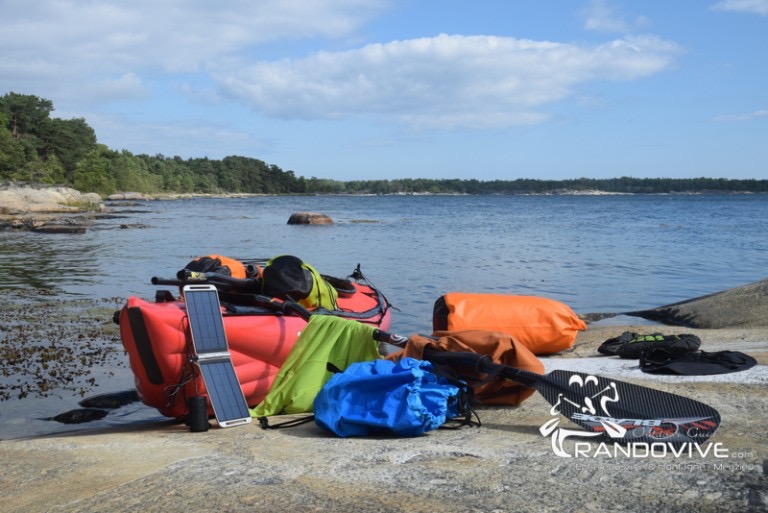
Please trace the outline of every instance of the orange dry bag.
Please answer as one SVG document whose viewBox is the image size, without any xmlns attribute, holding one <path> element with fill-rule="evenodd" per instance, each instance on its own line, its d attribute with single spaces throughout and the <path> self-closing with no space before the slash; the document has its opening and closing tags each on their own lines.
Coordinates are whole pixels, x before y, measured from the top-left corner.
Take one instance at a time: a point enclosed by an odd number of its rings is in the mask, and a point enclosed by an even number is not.
<svg viewBox="0 0 768 513">
<path fill-rule="evenodd" d="M 544 367 L 541 361 L 527 348 L 508 334 L 499 332 L 479 330 L 466 330 L 462 331 L 442 331 L 433 333 L 432 338 L 414 334 L 409 338 L 404 349 L 385 357 L 396 362 L 406 357 L 423 360 L 425 347 L 451 352 L 469 352 L 487 356 L 495 363 L 540 374 L 544 374 Z M 533 394 L 535 390 L 508 379 L 494 379 L 490 376 L 480 373 L 474 365 L 470 367 L 453 369 L 460 379 L 467 379 L 468 384 L 473 387 L 473 397 L 483 405 L 518 405 Z"/>
<path fill-rule="evenodd" d="M 586 325 L 567 305 L 551 299 L 533 296 L 467 293 L 452 292 L 440 297 L 435 304 L 433 314 L 433 331 L 470 329 L 498 331 L 510 334 L 536 355 L 553 354 L 572 347 L 578 332 L 588 329 Z"/>
</svg>

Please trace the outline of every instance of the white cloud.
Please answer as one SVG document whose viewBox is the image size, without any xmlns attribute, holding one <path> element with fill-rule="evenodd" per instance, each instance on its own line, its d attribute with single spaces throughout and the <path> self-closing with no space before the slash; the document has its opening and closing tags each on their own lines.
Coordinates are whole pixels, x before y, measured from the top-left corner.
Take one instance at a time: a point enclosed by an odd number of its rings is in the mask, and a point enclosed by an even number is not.
<svg viewBox="0 0 768 513">
<path fill-rule="evenodd" d="M 332 38 L 344 45 L 369 18 L 387 7 L 388 0 L 228 0 L 216 3 L 181 0 L 90 1 L 68 0 L 3 0 L 0 5 L 0 90 L 39 95 L 53 101 L 60 112 L 97 112 L 110 101 L 135 102 L 149 100 L 157 105 L 176 94 L 195 107 L 233 99 L 259 113 L 281 119 L 339 119 L 364 117 L 416 127 L 477 128 L 539 123 L 549 118 L 545 108 L 570 96 L 584 83 L 603 80 L 637 80 L 672 67 L 681 49 L 673 43 L 651 36 L 625 37 L 594 46 L 489 36 L 440 35 L 364 46 L 343 51 L 323 51 L 296 58 L 271 59 L 268 49 L 301 41 Z M 593 7 L 607 9 L 609 4 L 598 0 Z M 181 108 L 182 100 L 171 98 L 174 107 Z"/>
<path fill-rule="evenodd" d="M 768 0 L 723 0 L 712 6 L 712 9 L 718 10 L 742 12 L 750 13 L 768 16 Z"/>
<path fill-rule="evenodd" d="M 619 11 L 617 7 L 608 0 L 591 0 L 583 12 L 584 18 L 584 28 L 587 30 L 592 30 L 600 32 L 625 34 L 634 32 L 642 28 L 648 24 L 648 18 L 641 16 L 630 19 Z"/>
<path fill-rule="evenodd" d="M 100 96 L 99 100 L 105 101 L 115 99 L 125 100 L 145 98 L 149 96 L 149 92 L 144 86 L 141 79 L 133 73 L 126 73 L 121 76 L 115 77 L 106 77 L 92 84 L 88 84 L 83 90 L 77 92 L 82 95 L 89 95 L 93 100 L 95 96 Z"/>
<path fill-rule="evenodd" d="M 118 0 L 86 1 L 72 0 L 3 0 L 0 4 L 0 89 L 31 93 L 44 88 L 63 98 L 75 97 L 71 91 L 80 89 L 79 84 L 88 83 L 92 88 L 101 81 L 109 88 L 114 77 L 133 76 L 140 80 L 151 74 L 196 73 L 220 66 L 252 59 L 258 45 L 278 40 L 299 40 L 303 38 L 342 38 L 353 32 L 373 14 L 384 7 L 384 0 L 316 0 L 309 2 L 298 0 L 224 0 L 220 2 L 191 2 L 184 0 L 136 0 L 129 2 Z M 58 89 L 51 84 L 61 84 Z"/>
<path fill-rule="evenodd" d="M 768 110 L 758 110 L 753 112 L 741 114 L 722 115 L 715 118 L 716 121 L 729 121 L 733 122 L 750 121 L 750 120 L 768 117 Z"/>
<path fill-rule="evenodd" d="M 657 73 L 671 66 L 681 49 L 675 44 L 650 36 L 624 38 L 593 47 L 491 36 L 441 36 L 369 45 L 359 49 L 333 53 L 323 52 L 301 59 L 257 63 L 243 69 L 218 74 L 214 77 L 232 97 L 256 110 L 278 118 L 340 118 L 360 116 L 375 116 L 419 126 L 468 127 L 494 127 L 541 122 L 548 116 L 535 110 L 568 97 L 579 84 L 599 80 L 632 80 Z"/>
<path fill-rule="evenodd" d="M 156 154 L 191 155 L 226 156 L 221 154 L 222 148 L 226 148 L 229 154 L 248 155 L 269 150 L 272 142 L 263 140 L 229 126 L 206 119 L 190 119 L 158 122 L 127 120 L 119 116 L 96 113 L 86 113 L 84 117 L 97 133 L 100 141 L 104 138 L 117 142 L 108 146 L 116 150 L 127 149 L 152 155 Z M 131 126 L 130 130 L 126 130 L 126 126 Z"/>
</svg>

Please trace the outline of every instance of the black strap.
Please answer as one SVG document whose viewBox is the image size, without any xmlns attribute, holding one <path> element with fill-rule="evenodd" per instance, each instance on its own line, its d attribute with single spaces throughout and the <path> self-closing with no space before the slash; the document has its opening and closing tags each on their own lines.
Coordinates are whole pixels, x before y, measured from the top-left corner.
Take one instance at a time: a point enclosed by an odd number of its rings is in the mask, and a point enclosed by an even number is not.
<svg viewBox="0 0 768 513">
<path fill-rule="evenodd" d="M 448 419 L 444 424 L 440 426 L 440 429 L 458 429 L 465 426 L 474 426 L 479 427 L 482 425 L 479 417 L 473 407 L 476 402 L 473 397 L 473 389 L 465 384 L 459 388 L 460 390 L 457 400 L 459 401 L 458 408 L 460 415 L 452 419 Z"/>
<path fill-rule="evenodd" d="M 315 418 L 314 414 L 312 414 L 307 416 L 299 418 L 293 419 L 274 425 L 270 425 L 269 422 L 268 417 L 264 416 L 258 418 L 259 424 L 262 429 L 273 429 L 293 427 L 307 423 L 313 421 Z"/>
<path fill-rule="evenodd" d="M 261 429 L 272 429 L 293 427 L 313 421 L 315 418 L 314 414 L 310 414 L 310 415 L 285 421 L 275 425 L 270 425 L 268 417 L 264 416 L 258 418 Z M 327 362 L 326 367 L 328 371 L 334 373 L 334 374 L 344 372 L 331 362 Z"/>
<path fill-rule="evenodd" d="M 327 362 L 326 367 L 327 371 L 328 371 L 334 374 L 342 373 L 344 371 L 331 362 Z"/>
</svg>

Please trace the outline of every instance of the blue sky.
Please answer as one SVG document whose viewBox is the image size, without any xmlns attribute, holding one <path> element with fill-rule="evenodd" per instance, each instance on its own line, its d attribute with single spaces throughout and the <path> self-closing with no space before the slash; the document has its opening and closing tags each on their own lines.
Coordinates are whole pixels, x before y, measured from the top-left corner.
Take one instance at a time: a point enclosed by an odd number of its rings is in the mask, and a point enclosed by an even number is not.
<svg viewBox="0 0 768 513">
<path fill-rule="evenodd" d="M 475 0 L 249 0 L 208 2 L 193 0 L 0 0 L 0 93 L 32 94 L 53 101 L 55 118 L 84 118 L 95 130 L 100 143 L 136 154 L 220 158 L 231 154 L 257 158 L 301 176 L 341 180 L 403 178 L 551 179 L 618 177 L 711 177 L 768 179 L 768 0 L 590 0 Z"/>
</svg>

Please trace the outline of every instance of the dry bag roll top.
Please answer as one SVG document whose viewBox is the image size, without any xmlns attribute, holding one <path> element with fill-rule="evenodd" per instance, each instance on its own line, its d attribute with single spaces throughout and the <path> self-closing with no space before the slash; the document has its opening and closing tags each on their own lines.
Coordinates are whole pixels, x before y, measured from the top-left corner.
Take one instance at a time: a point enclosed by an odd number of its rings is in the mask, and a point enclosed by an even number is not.
<svg viewBox="0 0 768 513">
<path fill-rule="evenodd" d="M 451 292 L 439 298 L 434 305 L 433 316 L 433 331 L 482 330 L 498 331 L 509 334 L 524 345 L 535 355 L 553 354 L 572 347 L 578 332 L 588 329 L 585 323 L 565 304 L 548 298 L 531 296 Z"/>
<path fill-rule="evenodd" d="M 246 269 L 243 263 L 233 258 L 215 254 L 202 256 L 188 263 L 184 268 L 191 271 L 207 273 L 215 273 L 230 276 L 233 278 L 242 279 L 246 279 Z"/>
</svg>

